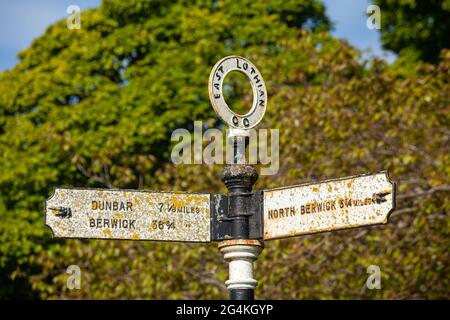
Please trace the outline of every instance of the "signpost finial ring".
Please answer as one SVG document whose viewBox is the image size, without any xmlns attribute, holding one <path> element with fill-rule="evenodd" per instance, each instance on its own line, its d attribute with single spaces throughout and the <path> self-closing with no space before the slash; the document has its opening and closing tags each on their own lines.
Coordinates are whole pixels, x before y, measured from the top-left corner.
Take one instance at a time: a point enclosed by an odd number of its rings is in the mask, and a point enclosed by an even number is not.
<svg viewBox="0 0 450 320">
<path fill-rule="evenodd" d="M 211 103 L 215 111 L 221 119 L 231 127 L 239 129 L 249 129 L 255 127 L 262 119 L 265 113 L 267 106 L 267 93 L 265 83 L 261 74 L 257 68 L 248 60 L 239 56 L 229 56 L 222 59 L 216 63 L 211 72 L 209 80 L 209 95 Z M 223 83 L 226 75 L 233 71 L 238 71 L 246 75 L 250 80 L 253 92 L 253 102 L 250 111 L 244 115 L 240 115 L 232 111 L 227 104 L 224 98 L 223 91 Z"/>
</svg>

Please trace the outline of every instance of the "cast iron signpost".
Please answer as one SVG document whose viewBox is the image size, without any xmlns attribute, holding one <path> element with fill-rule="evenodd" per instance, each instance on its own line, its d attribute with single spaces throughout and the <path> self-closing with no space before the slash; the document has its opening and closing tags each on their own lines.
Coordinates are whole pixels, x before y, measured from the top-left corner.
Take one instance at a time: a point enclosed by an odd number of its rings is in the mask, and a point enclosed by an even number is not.
<svg viewBox="0 0 450 320">
<path fill-rule="evenodd" d="M 326 181 L 318 183 L 287 187 L 264 191 L 264 236 L 265 240 L 332 230 L 387 223 L 389 215 L 394 206 L 393 186 L 388 177 L 386 172 L 381 172 L 377 174 L 351 177 Z"/>
<path fill-rule="evenodd" d="M 121 190 L 69 189 L 57 188 L 46 204 L 46 225 L 50 227 L 55 237 L 74 238 L 113 239 L 207 242 L 211 241 L 210 222 L 210 195 L 168 192 L 155 192 L 128 190 Z M 70 216 L 63 213 L 70 212 Z"/>
<path fill-rule="evenodd" d="M 212 69 L 209 84 L 209 93 L 212 106 L 218 115 L 230 128 L 228 137 L 233 145 L 235 152 L 232 164 L 225 165 L 221 177 L 228 190 L 228 195 L 200 193 L 158 192 L 138 190 L 88 189 L 57 188 L 45 204 L 45 223 L 52 231 L 54 237 L 71 238 L 148 240 L 161 241 L 200 242 L 219 241 L 218 246 L 229 266 L 229 278 L 226 283 L 231 299 L 253 299 L 257 282 L 253 277 L 253 263 L 262 251 L 264 240 L 276 239 L 320 232 L 387 223 L 389 215 L 395 208 L 395 183 L 390 181 L 387 172 L 330 180 L 316 183 L 285 187 L 262 191 L 251 191 L 258 177 L 256 169 L 245 162 L 245 151 L 249 135 L 248 130 L 255 127 L 263 118 L 267 105 L 267 94 L 264 81 L 258 69 L 247 59 L 237 56 L 229 56 L 219 61 Z M 248 77 L 253 89 L 253 104 L 248 114 L 240 115 L 232 111 L 224 100 L 222 87 L 225 76 L 232 71 L 240 71 Z"/>
</svg>

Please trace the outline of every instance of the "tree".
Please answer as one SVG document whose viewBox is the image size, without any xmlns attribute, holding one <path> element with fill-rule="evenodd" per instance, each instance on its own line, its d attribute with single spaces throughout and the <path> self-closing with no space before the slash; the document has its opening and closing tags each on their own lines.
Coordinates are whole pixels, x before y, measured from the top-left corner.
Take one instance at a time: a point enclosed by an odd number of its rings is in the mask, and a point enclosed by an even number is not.
<svg viewBox="0 0 450 320">
<path fill-rule="evenodd" d="M 414 59 L 420 59 L 427 62 L 437 63 L 441 49 L 450 47 L 450 0 L 432 0 L 428 1 L 412 0 L 376 0 L 375 3 L 380 7 L 382 15 L 381 22 L 381 38 L 384 48 Z"/>
<path fill-rule="evenodd" d="M 447 90 L 450 55 L 445 50 L 441 64 L 434 66 L 417 64 L 415 72 L 406 76 L 378 61 L 361 62 L 359 51 L 327 34 L 329 23 L 321 3 L 313 1 L 183 1 L 169 2 L 155 1 L 104 1 L 100 8 L 82 12 L 81 30 L 68 30 L 64 21 L 56 23 L 20 55 L 21 61 L 15 68 L 0 74 L 0 242 L 1 296 L 53 298 L 224 298 L 226 293 L 223 283 L 227 276 L 226 267 L 214 244 L 209 245 L 119 241 L 53 240 L 43 224 L 43 205 L 55 186 L 142 188 L 153 190 L 171 190 L 225 192 L 218 178 L 221 166 L 174 165 L 169 159 L 171 130 L 191 127 L 194 120 L 203 120 L 210 126 L 220 125 L 209 103 L 207 83 L 211 66 L 225 55 L 236 54 L 247 57 L 256 64 L 264 76 L 269 92 L 269 107 L 263 126 L 280 129 L 282 163 L 278 175 L 259 179 L 257 189 L 390 168 L 394 180 L 401 181 L 399 211 L 388 226 L 312 236 L 268 243 L 258 264 L 257 276 L 263 283 L 256 293 L 263 298 L 357 298 L 448 297 L 446 251 L 449 169 L 448 117 L 446 111 L 449 99 Z M 368 264 L 378 264 L 389 283 L 382 282 L 383 291 L 363 290 Z M 66 268 L 70 265 L 79 265 L 82 279 L 80 290 L 68 290 Z M 241 82 L 236 82 L 236 92 L 241 93 Z"/>
</svg>

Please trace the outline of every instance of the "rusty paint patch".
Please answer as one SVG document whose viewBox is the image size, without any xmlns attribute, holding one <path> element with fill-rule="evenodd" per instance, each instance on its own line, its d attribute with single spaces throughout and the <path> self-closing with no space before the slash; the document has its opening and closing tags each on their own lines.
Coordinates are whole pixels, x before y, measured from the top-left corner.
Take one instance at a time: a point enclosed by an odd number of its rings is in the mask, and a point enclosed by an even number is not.
<svg viewBox="0 0 450 320">
<path fill-rule="evenodd" d="M 174 241 L 203 242 L 210 242 L 210 194 L 202 194 L 157 192 L 130 190 L 76 189 L 58 188 L 46 202 L 45 223 L 52 231 L 55 237 L 70 238 L 115 239 L 147 240 Z"/>
<path fill-rule="evenodd" d="M 394 210 L 395 184 L 390 181 L 386 172 L 381 172 L 373 175 L 368 175 L 331 180 L 313 184 L 294 186 L 264 191 L 264 239 L 273 239 L 305 234 L 377 224 L 387 223 L 389 214 Z"/>
</svg>

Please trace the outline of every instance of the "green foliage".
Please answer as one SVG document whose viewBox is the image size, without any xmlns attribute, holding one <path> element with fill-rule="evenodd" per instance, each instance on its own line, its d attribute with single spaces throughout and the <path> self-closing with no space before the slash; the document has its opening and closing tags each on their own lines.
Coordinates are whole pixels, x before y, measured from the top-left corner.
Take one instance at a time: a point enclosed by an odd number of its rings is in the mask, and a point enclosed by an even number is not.
<svg viewBox="0 0 450 320">
<path fill-rule="evenodd" d="M 209 103 L 207 83 L 211 66 L 225 55 L 237 54 L 250 58 L 264 75 L 269 93 L 268 112 L 261 127 L 280 129 L 280 172 L 275 176 L 261 177 L 255 188 L 264 188 L 387 169 L 399 184 L 398 208 L 389 225 L 268 242 L 255 268 L 261 284 L 257 291 L 257 298 L 448 298 L 448 225 L 450 165 L 449 134 L 449 84 L 450 51 L 443 51 L 440 65 L 419 64 L 408 75 L 378 60 L 361 62 L 359 52 L 324 32 L 329 26 L 323 6 L 315 1 L 200 1 L 105 1 L 100 8 L 83 12 L 81 30 L 68 30 L 64 21 L 54 24 L 20 55 L 21 61 L 15 68 L 0 75 L 0 297 L 83 298 L 225 298 L 226 292 L 223 283 L 227 276 L 226 264 L 214 244 L 207 245 L 122 241 L 54 240 L 43 224 L 43 205 L 55 186 L 142 188 L 153 190 L 171 190 L 225 192 L 219 180 L 220 166 L 173 165 L 169 160 L 171 130 L 191 127 L 194 120 L 202 120 L 213 126 L 220 125 Z M 382 272 L 382 291 L 365 289 L 366 269 L 371 264 L 379 265 Z M 66 268 L 73 264 L 79 265 L 82 272 L 81 290 L 68 290 Z M 242 81 L 233 84 L 236 94 L 245 92 Z"/>
<path fill-rule="evenodd" d="M 414 60 L 419 59 L 428 62 L 437 63 L 440 51 L 444 48 L 450 48 L 450 0 L 431 0 L 427 1 L 415 0 L 376 0 L 373 2 L 381 8 L 381 38 L 384 48 L 388 49 L 400 54 L 410 60 Z"/>
</svg>

